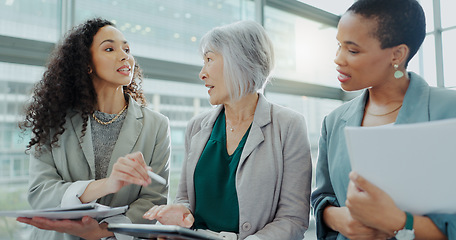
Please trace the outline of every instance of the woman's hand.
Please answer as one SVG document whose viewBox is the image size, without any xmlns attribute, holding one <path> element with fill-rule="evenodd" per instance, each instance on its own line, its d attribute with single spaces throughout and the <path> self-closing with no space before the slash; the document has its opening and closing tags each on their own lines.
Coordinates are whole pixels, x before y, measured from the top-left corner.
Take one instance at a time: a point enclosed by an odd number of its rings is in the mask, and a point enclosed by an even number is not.
<svg viewBox="0 0 456 240">
<path fill-rule="evenodd" d="M 147 173 L 147 170 L 153 170 L 145 164 L 144 158 L 141 152 L 136 152 L 134 153 L 128 154 L 124 157 L 120 157 L 113 166 L 110 176 L 107 178 L 91 182 L 87 187 L 83 194 L 79 198 L 82 203 L 88 203 L 109 194 L 118 192 L 121 188 L 130 184 L 135 184 L 145 186 L 151 183 L 151 180 Z"/>
<path fill-rule="evenodd" d="M 88 216 L 84 216 L 81 220 L 51 220 L 46 218 L 40 217 L 27 218 L 23 217 L 18 217 L 17 221 L 31 225 L 44 230 L 51 230 L 63 233 L 67 233 L 76 236 L 86 239 L 91 240 L 95 240 L 99 239 L 103 237 L 113 236 L 115 235 L 107 230 L 107 223 L 103 223 L 99 224 L 96 220 Z"/>
<path fill-rule="evenodd" d="M 398 230 L 403 228 L 405 224 L 406 216 L 404 212 L 397 207 L 391 197 L 382 190 L 371 183 L 361 176 L 354 172 L 351 172 L 349 176 L 350 180 L 347 192 L 347 196 L 346 205 L 352 217 L 367 226 L 375 228 L 392 236 L 395 230 Z"/>
<path fill-rule="evenodd" d="M 165 225 L 177 225 L 183 227 L 189 228 L 193 225 L 194 221 L 194 217 L 193 216 L 187 207 L 181 204 L 175 204 L 171 205 L 162 205 L 153 207 L 143 215 L 143 218 L 151 220 L 157 219 L 161 223 Z"/>
<path fill-rule="evenodd" d="M 346 237 L 353 240 L 387 239 L 388 235 L 365 225 L 360 222 L 352 217 L 347 207 L 339 207 L 329 206 L 324 210 L 323 217 L 325 222 L 327 226 L 336 231 L 337 231 Z"/>
<path fill-rule="evenodd" d="M 146 171 L 151 168 L 146 165 L 143 156 L 141 152 L 136 152 L 134 153 L 128 154 L 124 157 L 120 157 L 117 161 L 113 166 L 112 171 L 110 175 L 106 180 L 105 184 L 111 193 L 117 192 L 123 187 L 130 184 L 135 184 L 139 185 L 146 186 L 152 182 Z"/>
</svg>

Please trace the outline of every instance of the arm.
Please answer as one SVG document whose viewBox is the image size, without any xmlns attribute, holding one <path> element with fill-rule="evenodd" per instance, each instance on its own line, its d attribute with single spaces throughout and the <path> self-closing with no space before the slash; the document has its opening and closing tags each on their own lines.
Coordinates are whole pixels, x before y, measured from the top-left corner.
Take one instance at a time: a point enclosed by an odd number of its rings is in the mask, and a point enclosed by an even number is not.
<svg viewBox="0 0 456 240">
<path fill-rule="evenodd" d="M 283 171 L 282 175 L 280 191 L 277 208 L 274 219 L 253 235 L 246 239 L 294 239 L 303 238 L 304 233 L 308 227 L 310 206 L 310 196 L 312 173 L 310 150 L 310 145 L 308 139 L 305 120 L 302 115 L 293 115 L 290 122 L 281 130 L 282 148 L 282 159 L 276 159 L 276 161 L 283 161 Z"/>
<path fill-rule="evenodd" d="M 193 119 L 188 123 L 185 134 L 185 151 L 184 158 L 182 166 L 181 174 L 178 186 L 178 190 L 174 202 L 176 204 L 183 204 L 189 209 L 190 209 L 190 205 L 187 187 L 187 160 L 190 152 L 191 146 L 191 139 L 193 135 L 193 131 L 195 126 L 198 122 Z"/>
<path fill-rule="evenodd" d="M 314 214 L 316 220 L 317 234 L 318 239 L 335 238 L 339 233 L 351 239 L 374 239 L 378 237 L 382 237 L 386 238 L 386 235 L 372 228 L 366 226 L 351 216 L 350 213 L 346 207 L 340 206 L 331 182 L 331 177 L 329 167 L 329 163 L 328 154 L 330 137 L 327 126 L 327 118 L 325 118 L 322 125 L 319 143 L 319 149 L 317 166 L 316 171 L 316 190 L 312 193 L 311 197 Z M 337 138 L 332 140 L 337 142 Z"/>
<path fill-rule="evenodd" d="M 156 181 L 152 180 L 152 183 L 146 186 L 141 188 L 138 198 L 130 204 L 127 215 L 133 223 L 150 223 L 150 221 L 146 221 L 142 218 L 143 214 L 155 205 L 167 204 L 168 190 L 169 182 L 166 186 Z M 153 168 L 153 172 L 168 180 L 169 178 L 169 161 L 171 149 L 170 134 L 169 122 L 167 118 L 163 118 L 158 127 L 158 131 L 155 137 L 155 144 L 153 147 L 153 151 L 149 166 Z M 144 147 L 152 147 L 147 145 Z M 152 124 L 158 124 L 157 122 Z"/>
<path fill-rule="evenodd" d="M 352 216 L 364 224 L 387 234 L 391 237 L 395 236 L 393 232 L 404 228 L 406 219 L 405 213 L 397 207 L 391 197 L 383 191 L 353 171 L 350 175 L 350 183 L 348 188 L 346 204 Z M 428 217 L 415 215 L 414 220 L 415 239 L 447 239 L 446 237 Z"/>
<path fill-rule="evenodd" d="M 327 225 L 324 219 L 329 217 L 324 215 L 325 207 L 332 206 L 339 207 L 339 204 L 332 186 L 329 171 L 327 151 L 328 150 L 327 139 L 326 117 L 325 117 L 322 124 L 318 150 L 318 158 L 317 160 L 315 181 L 316 188 L 311 195 L 311 202 L 313 209 L 316 222 L 317 235 L 318 239 L 323 239 L 327 237 L 333 237 L 337 236 L 337 232 L 335 231 Z M 328 215 L 331 215 L 330 211 Z"/>
</svg>

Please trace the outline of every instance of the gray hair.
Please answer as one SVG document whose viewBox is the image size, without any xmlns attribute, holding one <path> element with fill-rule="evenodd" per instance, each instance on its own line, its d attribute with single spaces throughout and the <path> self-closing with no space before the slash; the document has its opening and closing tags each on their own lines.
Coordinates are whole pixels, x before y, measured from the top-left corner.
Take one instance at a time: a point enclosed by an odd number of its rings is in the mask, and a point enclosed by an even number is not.
<svg viewBox="0 0 456 240">
<path fill-rule="evenodd" d="M 261 25 L 251 20 L 246 20 L 215 28 L 210 31 L 203 36 L 200 43 L 200 53 L 203 55 L 209 51 L 215 52 L 221 54 L 224 62 L 223 73 L 226 86 L 232 100 L 237 100 L 246 95 L 252 93 L 262 91 L 267 83 L 271 78 L 270 74 L 274 66 L 274 55 L 272 43 Z"/>
</svg>

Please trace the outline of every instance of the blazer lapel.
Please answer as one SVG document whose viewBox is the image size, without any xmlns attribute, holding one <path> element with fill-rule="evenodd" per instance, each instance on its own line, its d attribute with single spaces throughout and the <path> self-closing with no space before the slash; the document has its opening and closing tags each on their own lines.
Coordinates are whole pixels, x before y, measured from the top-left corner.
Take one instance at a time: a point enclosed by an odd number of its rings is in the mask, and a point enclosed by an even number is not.
<svg viewBox="0 0 456 240">
<path fill-rule="evenodd" d="M 264 141 L 264 136 L 263 131 L 260 129 L 271 122 L 271 105 L 261 93 L 259 93 L 259 97 L 257 105 L 255 111 L 254 119 L 246 142 L 239 162 L 238 170 L 247 158 L 257 147 L 260 144 Z"/>
<path fill-rule="evenodd" d="M 429 99 L 430 97 L 430 88 L 426 81 L 416 74 L 412 72 L 409 72 L 409 77 L 410 79 L 409 86 L 403 100 L 403 105 L 401 109 L 398 114 L 396 121 L 397 124 L 406 123 L 414 123 L 426 121 L 430 121 Z"/>
<path fill-rule="evenodd" d="M 123 124 L 111 156 L 109 165 L 108 170 L 108 175 L 110 174 L 114 163 L 116 163 L 118 158 L 124 156 L 129 153 L 131 153 L 138 139 L 143 127 L 141 120 L 143 116 L 140 105 L 130 97 L 129 98 L 129 108 L 128 106 L 126 117 Z"/>
<path fill-rule="evenodd" d="M 88 120 L 85 134 L 82 138 L 83 120 L 80 114 L 75 112 L 74 111 L 74 115 L 70 117 L 71 122 L 76 135 L 77 135 L 81 149 L 87 161 L 91 171 L 91 174 L 94 178 L 95 174 L 95 161 L 92 141 L 91 130 L 91 125 L 90 120 Z"/>
</svg>

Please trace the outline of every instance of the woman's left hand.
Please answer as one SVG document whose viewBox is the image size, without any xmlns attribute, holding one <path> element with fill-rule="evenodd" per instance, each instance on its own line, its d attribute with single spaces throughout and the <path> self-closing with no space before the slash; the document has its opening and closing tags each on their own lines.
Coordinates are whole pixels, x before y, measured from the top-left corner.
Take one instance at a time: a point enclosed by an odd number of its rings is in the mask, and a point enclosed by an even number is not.
<svg viewBox="0 0 456 240">
<path fill-rule="evenodd" d="M 346 205 L 350 212 L 353 218 L 361 222 L 365 225 L 379 230 L 388 234 L 392 235 L 395 230 L 399 230 L 404 226 L 406 217 L 405 213 L 396 206 L 392 198 L 388 194 L 359 175 L 355 172 L 351 172 L 349 176 L 350 180 L 347 192 L 347 196 Z"/>
<path fill-rule="evenodd" d="M 94 240 L 99 239 L 103 237 L 113 236 L 115 235 L 107 230 L 107 223 L 103 223 L 99 224 L 96 220 L 88 216 L 84 216 L 81 220 L 53 220 L 41 217 L 26 218 L 24 217 L 18 217 L 17 221 L 31 225 L 44 230 L 51 230 L 63 233 L 66 233 L 90 240 Z"/>
</svg>

